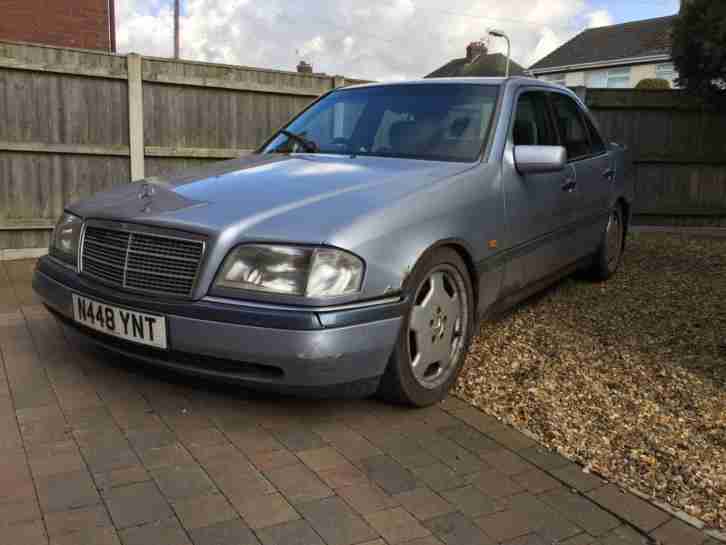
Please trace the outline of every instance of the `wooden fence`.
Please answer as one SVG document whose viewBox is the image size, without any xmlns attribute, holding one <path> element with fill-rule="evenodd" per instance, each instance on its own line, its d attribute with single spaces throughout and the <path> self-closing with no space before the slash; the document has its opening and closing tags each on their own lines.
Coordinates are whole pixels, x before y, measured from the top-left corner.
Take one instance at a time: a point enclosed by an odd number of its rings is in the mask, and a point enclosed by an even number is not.
<svg viewBox="0 0 726 545">
<path fill-rule="evenodd" d="M 259 145 L 263 139 L 316 97 L 330 89 L 358 81 L 341 77 L 153 58 L 5 42 L 0 42 L 0 258 L 29 253 L 22 249 L 45 249 L 52 226 L 65 204 L 116 184 L 205 162 L 234 157 Z M 636 211 L 641 221 L 719 225 L 726 225 L 726 112 L 705 108 L 679 91 L 580 90 L 608 138 L 628 145 L 636 168 Z"/>
<path fill-rule="evenodd" d="M 341 77 L 155 58 L 113 55 L 94 51 L 68 49 L 0 41 L 0 258 L 34 253 L 19 249 L 41 249 L 47 247 L 50 230 L 66 203 L 118 184 L 201 163 L 235 157 L 258 146 L 268 135 L 321 94 L 330 89 L 358 81 Z"/>
<path fill-rule="evenodd" d="M 605 136 L 612 141 L 627 145 L 634 165 L 636 198 L 634 210 L 637 222 L 652 224 L 726 226 L 726 110 L 708 106 L 680 91 L 621 90 L 611 89 L 576 89 L 597 118 Z"/>
</svg>

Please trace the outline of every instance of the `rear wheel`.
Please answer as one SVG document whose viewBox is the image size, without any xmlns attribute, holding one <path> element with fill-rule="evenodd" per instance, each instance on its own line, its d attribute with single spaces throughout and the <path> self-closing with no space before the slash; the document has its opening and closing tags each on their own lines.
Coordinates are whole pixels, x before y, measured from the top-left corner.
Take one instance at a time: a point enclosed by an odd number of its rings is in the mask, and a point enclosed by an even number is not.
<svg viewBox="0 0 726 545">
<path fill-rule="evenodd" d="M 456 252 L 446 247 L 429 252 L 416 266 L 409 281 L 409 295 L 411 302 L 395 349 L 381 383 L 380 393 L 388 400 L 418 406 L 426 406 L 437 402 L 444 397 L 457 377 L 465 359 L 471 339 L 474 326 L 474 309 L 473 292 L 468 271 L 464 262 Z"/>
<path fill-rule="evenodd" d="M 603 281 L 609 279 L 617 270 L 621 262 L 624 248 L 624 239 L 625 229 L 623 217 L 623 208 L 617 203 L 610 213 L 607 224 L 603 233 L 601 242 L 597 252 L 592 266 L 590 272 L 595 279 Z"/>
</svg>

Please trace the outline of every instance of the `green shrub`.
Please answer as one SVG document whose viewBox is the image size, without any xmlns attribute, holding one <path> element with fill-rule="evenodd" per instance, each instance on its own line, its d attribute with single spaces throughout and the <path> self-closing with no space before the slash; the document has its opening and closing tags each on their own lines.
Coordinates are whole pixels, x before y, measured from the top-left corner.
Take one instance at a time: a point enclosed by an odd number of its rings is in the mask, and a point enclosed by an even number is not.
<svg viewBox="0 0 726 545">
<path fill-rule="evenodd" d="M 664 90 L 671 89 L 670 82 L 664 79 L 656 78 L 647 78 L 642 80 L 636 85 L 636 89 L 651 90 Z"/>
</svg>

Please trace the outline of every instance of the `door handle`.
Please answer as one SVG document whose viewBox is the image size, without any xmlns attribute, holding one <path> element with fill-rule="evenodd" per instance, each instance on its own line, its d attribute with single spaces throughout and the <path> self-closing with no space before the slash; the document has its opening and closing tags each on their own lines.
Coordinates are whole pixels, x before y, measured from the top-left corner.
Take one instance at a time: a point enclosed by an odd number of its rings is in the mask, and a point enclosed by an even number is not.
<svg viewBox="0 0 726 545">
<path fill-rule="evenodd" d="M 567 178 L 564 183 L 561 187 L 563 191 L 570 193 L 576 190 L 577 184 L 574 178 Z"/>
<path fill-rule="evenodd" d="M 612 168 L 607 168 L 607 169 L 603 171 L 602 176 L 607 180 L 612 182 L 615 178 L 615 170 Z"/>
</svg>

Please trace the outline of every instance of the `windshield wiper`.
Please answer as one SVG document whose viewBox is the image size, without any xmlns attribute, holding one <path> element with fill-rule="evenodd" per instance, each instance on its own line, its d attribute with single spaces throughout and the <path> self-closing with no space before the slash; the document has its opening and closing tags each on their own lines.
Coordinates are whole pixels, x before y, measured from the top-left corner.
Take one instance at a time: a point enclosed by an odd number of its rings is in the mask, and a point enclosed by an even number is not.
<svg viewBox="0 0 726 545">
<path fill-rule="evenodd" d="M 301 135 L 283 129 L 278 132 L 290 138 L 295 140 L 308 152 L 312 153 L 316 153 L 319 149 L 317 144 L 313 141 L 308 139 Z"/>
</svg>

